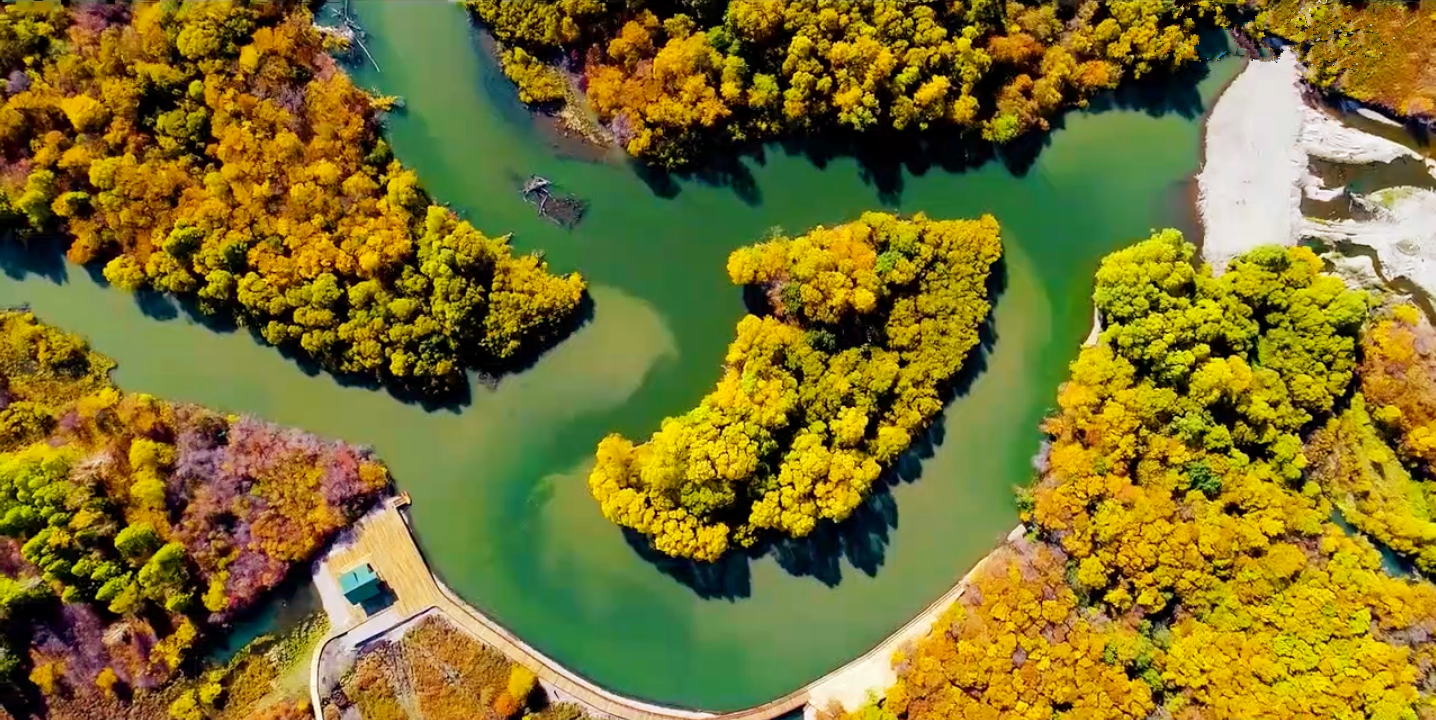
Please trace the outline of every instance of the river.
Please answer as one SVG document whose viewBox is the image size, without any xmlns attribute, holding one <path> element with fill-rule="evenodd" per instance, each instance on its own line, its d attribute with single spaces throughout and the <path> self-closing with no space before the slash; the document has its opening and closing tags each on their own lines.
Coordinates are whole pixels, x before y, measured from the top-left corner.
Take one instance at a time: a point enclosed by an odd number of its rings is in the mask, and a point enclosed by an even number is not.
<svg viewBox="0 0 1436 720">
<path fill-rule="evenodd" d="M 1018 177 L 997 162 L 966 173 L 902 173 L 878 184 L 849 156 L 820 162 L 774 147 L 731 182 L 676 181 L 658 193 L 625 162 L 584 162 L 557 154 L 477 44 L 476 35 L 456 3 L 354 3 L 370 34 L 368 45 L 380 69 L 356 68 L 357 82 L 407 100 L 387 124 L 398 157 L 417 170 L 427 189 L 490 233 L 513 231 L 520 249 L 543 248 L 556 270 L 581 269 L 592 285 L 594 319 L 529 370 L 474 393 L 464 408 L 430 411 L 302 370 L 246 333 L 212 329 L 154 298 L 138 299 L 96 283 L 90 273 L 58 263 L 30 269 L 7 250 L 0 304 L 27 302 L 46 320 L 82 334 L 121 364 L 115 378 L 123 387 L 265 418 L 375 447 L 412 499 L 417 536 L 436 571 L 456 592 L 562 663 L 615 691 L 670 704 L 721 710 L 757 704 L 785 693 L 862 653 L 948 588 L 1016 523 L 1011 487 L 1027 483 L 1040 439 L 1037 426 L 1090 323 L 1090 277 L 1102 255 L 1159 227 L 1189 223 L 1190 178 L 1199 165 L 1199 115 L 1239 66 L 1230 58 L 1214 64 L 1199 85 L 1162 94 L 1163 107 L 1072 114 L 1028 171 Z M 592 450 L 608 431 L 646 437 L 662 418 L 693 406 L 719 375 L 719 361 L 743 308 L 740 292 L 725 281 L 725 255 L 778 225 L 793 233 L 881 207 L 948 218 L 992 212 L 1004 226 L 1006 287 L 996 303 L 992 351 L 943 417 L 932 457 L 850 523 L 776 557 L 739 559 L 695 573 L 692 566 L 653 563 L 601 518 L 584 485 Z M 515 179 L 539 172 L 590 202 L 589 214 L 572 233 L 547 223 L 519 198 Z"/>
</svg>

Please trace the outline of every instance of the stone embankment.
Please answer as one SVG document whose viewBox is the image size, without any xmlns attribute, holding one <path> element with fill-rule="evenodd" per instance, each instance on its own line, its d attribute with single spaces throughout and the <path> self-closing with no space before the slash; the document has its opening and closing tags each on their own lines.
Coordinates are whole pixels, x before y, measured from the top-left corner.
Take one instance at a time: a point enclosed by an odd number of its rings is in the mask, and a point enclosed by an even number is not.
<svg viewBox="0 0 1436 720">
<path fill-rule="evenodd" d="M 613 693 L 598 686 L 554 661 L 460 598 L 438 582 L 424 561 L 401 510 L 407 499 L 391 498 L 352 527 L 315 566 L 314 579 L 331 622 L 331 632 L 313 656 L 310 669 L 311 700 L 317 720 L 322 720 L 322 698 L 335 678 L 327 676 L 324 665 L 326 654 L 349 654 L 366 642 L 385 636 L 425 613 L 442 613 L 453 625 L 534 671 L 544 685 L 595 714 L 625 720 L 771 720 L 808 706 L 807 716 L 811 720 L 817 707 L 829 707 L 833 701 L 854 710 L 871 691 L 880 693 L 895 680 L 891 661 L 894 651 L 926 634 L 946 608 L 961 595 L 966 585 L 966 577 L 919 615 L 865 655 L 805 687 L 762 705 L 728 713 L 714 713 L 659 705 Z M 364 562 L 371 565 L 392 596 L 389 606 L 369 617 L 346 602 L 338 588 L 337 575 Z"/>
</svg>

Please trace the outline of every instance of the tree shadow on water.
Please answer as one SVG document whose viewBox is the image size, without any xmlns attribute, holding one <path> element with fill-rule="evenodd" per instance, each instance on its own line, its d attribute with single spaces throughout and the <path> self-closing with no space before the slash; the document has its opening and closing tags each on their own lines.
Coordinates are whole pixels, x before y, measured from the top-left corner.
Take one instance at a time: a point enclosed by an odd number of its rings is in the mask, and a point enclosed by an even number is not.
<svg viewBox="0 0 1436 720">
<path fill-rule="evenodd" d="M 1174 114 L 1191 121 L 1202 116 L 1207 109 L 1199 88 L 1211 74 L 1211 63 L 1198 61 L 1173 72 L 1160 73 L 1122 83 L 1117 89 L 1099 94 L 1089 101 L 1087 112 L 1100 113 L 1115 110 L 1140 111 L 1151 117 L 1161 117 Z M 1197 52 L 1203 59 L 1234 50 L 1225 32 L 1208 30 L 1200 35 Z M 1060 123 L 1054 123 L 1054 129 L 1060 127 Z"/>
<path fill-rule="evenodd" d="M 752 596 L 751 564 L 770 555 L 785 572 L 796 577 L 810 577 L 832 588 L 842 583 L 844 563 L 870 577 L 875 577 L 884 563 L 892 531 L 898 528 L 899 512 L 892 490 L 900 484 L 914 483 L 922 476 L 924 462 L 933 457 L 945 439 L 945 413 L 955 399 L 967 396 L 978 379 L 986 372 L 998 338 L 994 312 L 1009 283 L 1005 256 L 993 265 L 985 286 L 993 308 L 978 326 L 978 342 L 968 353 L 958 373 L 939 391 L 945 408 L 875 484 L 869 496 L 844 522 L 820 521 L 814 531 L 801 539 L 766 534 L 750 548 L 735 548 L 716 561 L 706 562 L 671 557 L 656 550 L 646 536 L 628 528 L 620 528 L 626 541 L 639 556 L 704 599 L 735 600 Z M 749 299 L 760 308 L 764 300 L 760 295 Z"/>
<path fill-rule="evenodd" d="M 218 334 L 228 334 L 245 331 L 258 346 L 274 350 L 308 377 L 326 375 L 343 387 L 385 392 L 400 402 L 416 405 L 428 412 L 444 411 L 459 413 L 473 402 L 473 384 L 495 388 L 504 377 L 530 369 L 548 351 L 590 322 L 595 317 L 592 296 L 585 293 L 574 313 L 540 340 L 528 345 L 517 355 L 500 362 L 493 362 L 477 354 L 459 357 L 459 361 L 468 371 L 463 382 L 456 382 L 440 388 L 404 384 L 388 375 L 381 380 L 372 375 L 348 374 L 325 367 L 311 355 L 294 345 L 276 346 L 267 341 L 256 327 L 242 325 L 229 313 L 210 313 L 201 308 L 194 299 L 150 290 L 129 293 L 138 310 L 145 317 L 163 322 L 183 320 Z M 56 284 L 67 284 L 72 266 L 64 257 L 65 238 L 51 235 L 0 233 L 0 272 L 17 281 L 37 276 Z M 96 284 L 108 289 L 109 285 L 98 263 L 79 266 Z"/>
<path fill-rule="evenodd" d="M 67 283 L 69 278 L 67 264 L 64 256 L 63 239 L 52 235 L 24 234 L 11 230 L 0 229 L 0 270 L 5 276 L 21 282 L 33 275 L 58 285 Z"/>
<path fill-rule="evenodd" d="M 177 303 L 171 298 L 163 293 L 147 290 L 134 292 L 134 300 L 141 313 L 149 318 L 162 321 L 174 320 L 179 317 L 180 311 Z"/>
<path fill-rule="evenodd" d="M 696 182 L 703 185 L 731 189 L 738 198 L 748 205 L 755 207 L 762 204 L 762 195 L 749 162 L 761 166 L 766 164 L 765 148 L 761 145 L 750 145 L 724 153 L 710 153 L 692 167 L 676 170 L 671 170 L 649 164 L 629 156 L 627 162 L 630 168 L 640 180 L 644 182 L 655 196 L 664 199 L 675 199 L 682 191 L 681 182 Z"/>
<path fill-rule="evenodd" d="M 1198 53 L 1203 60 L 1174 71 L 1156 72 L 1090 98 L 1085 109 L 1067 108 L 1049 119 L 1049 130 L 1029 132 L 1002 146 L 995 146 L 974 132 L 939 126 L 923 131 L 870 130 L 862 133 L 832 127 L 814 134 L 790 135 L 760 143 L 735 144 L 718 142 L 693 154 L 700 158 L 692 165 L 679 170 L 667 170 L 630 158 L 630 166 L 656 196 L 669 200 L 679 195 L 685 182 L 730 189 L 748 205 L 761 205 L 762 197 L 752 166 L 764 166 L 769 149 L 805 158 L 821 171 L 836 159 L 855 159 L 861 179 L 876 190 L 880 202 L 893 207 L 901 201 L 906 177 L 920 177 L 934 169 L 957 174 L 997 161 L 1015 176 L 1025 177 L 1072 113 L 1100 113 L 1115 110 L 1139 111 L 1155 118 L 1173 114 L 1189 119 L 1199 118 L 1205 110 L 1199 87 L 1211 74 L 1209 59 L 1232 47 L 1225 32 L 1213 26 L 1200 33 Z"/>
<path fill-rule="evenodd" d="M 399 402 L 415 405 L 427 412 L 461 413 L 472 404 L 474 384 L 492 390 L 506 377 L 531 369 L 543 355 L 593 320 L 595 310 L 592 296 L 584 293 L 574 313 L 544 339 L 525 346 L 518 354 L 500 362 L 490 361 L 477 354 L 459 357 L 460 364 L 465 368 L 464 381 L 437 388 L 404 383 L 390 376 L 379 379 L 372 375 L 348 373 L 325 367 L 312 355 L 293 345 L 275 346 L 265 339 L 257 327 L 241 325 L 231 315 L 206 313 L 192 299 L 154 292 L 137 292 L 135 300 L 142 313 L 157 320 L 172 320 L 181 316 L 215 333 L 246 332 L 256 344 L 276 351 L 307 377 L 327 376 L 341 387 L 386 393 Z"/>
</svg>

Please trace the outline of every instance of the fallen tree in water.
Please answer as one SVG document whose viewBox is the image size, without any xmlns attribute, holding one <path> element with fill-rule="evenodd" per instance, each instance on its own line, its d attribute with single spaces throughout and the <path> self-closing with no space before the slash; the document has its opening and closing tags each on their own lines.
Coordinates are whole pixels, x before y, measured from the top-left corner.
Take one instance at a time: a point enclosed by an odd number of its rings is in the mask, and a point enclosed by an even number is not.
<svg viewBox="0 0 1436 720">
<path fill-rule="evenodd" d="M 524 184 L 521 193 L 525 200 L 536 206 L 539 215 L 566 228 L 571 228 L 577 225 L 586 209 L 586 203 L 576 196 L 557 194 L 553 192 L 554 185 L 550 180 L 534 174 Z"/>
</svg>

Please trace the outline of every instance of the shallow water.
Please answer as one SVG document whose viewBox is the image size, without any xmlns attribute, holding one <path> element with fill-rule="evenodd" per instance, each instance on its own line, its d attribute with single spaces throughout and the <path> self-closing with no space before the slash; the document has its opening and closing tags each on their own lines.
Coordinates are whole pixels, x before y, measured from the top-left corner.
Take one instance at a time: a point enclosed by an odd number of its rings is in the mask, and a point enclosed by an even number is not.
<svg viewBox="0 0 1436 720">
<path fill-rule="evenodd" d="M 1238 64 L 1228 55 L 1197 88 L 1162 93 L 1153 108 L 1072 114 L 1026 173 L 1019 177 L 997 162 L 969 172 L 885 172 L 841 155 L 821 162 L 775 147 L 720 181 L 645 180 L 627 163 L 586 163 L 564 156 L 545 141 L 492 63 L 477 51 L 476 36 L 456 3 L 354 3 L 371 34 L 367 43 L 381 69 L 356 68 L 359 83 L 405 97 L 406 108 L 387 123 L 397 155 L 418 171 L 427 188 L 490 233 L 514 232 L 517 247 L 544 250 L 556 270 L 580 269 L 591 280 L 595 318 L 526 372 L 503 379 L 495 389 L 475 388 L 468 406 L 433 412 L 302 370 L 244 332 L 216 332 L 153 297 L 143 301 L 97 284 L 85 271 L 52 263 L 41 275 L 7 249 L 0 304 L 29 303 L 47 320 L 78 332 L 121 363 L 116 378 L 126 388 L 246 413 L 375 447 L 413 499 L 413 520 L 426 555 L 447 585 L 545 652 L 614 691 L 672 704 L 719 710 L 758 704 L 787 692 L 862 653 L 944 591 L 1017 522 L 1010 488 L 1027 482 L 1040 437 L 1036 428 L 1090 323 L 1090 277 L 1101 255 L 1182 218 L 1173 200 L 1199 165 L 1199 115 Z M 719 360 L 743 308 L 740 292 L 725 281 L 725 255 L 779 225 L 793 233 L 881 208 L 953 218 L 992 212 L 1004 225 L 1005 287 L 996 304 L 991 348 L 934 433 L 932 456 L 848 523 L 766 557 L 701 567 L 650 561 L 600 516 L 584 485 L 593 447 L 608 431 L 646 437 L 663 418 L 693 405 L 719 375 Z M 518 182 L 534 172 L 589 200 L 589 214 L 572 233 L 548 224 L 518 197 Z"/>
<path fill-rule="evenodd" d="M 1421 161 L 1406 156 L 1386 163 L 1353 164 L 1333 162 L 1311 157 L 1309 164 L 1311 173 L 1320 178 L 1326 188 L 1344 188 L 1351 194 L 1366 195 L 1380 189 L 1402 186 L 1436 189 L 1436 179 Z M 1332 221 L 1367 219 L 1368 214 L 1354 204 L 1348 196 L 1343 195 L 1324 202 L 1303 196 L 1301 207 L 1302 215 Z"/>
<path fill-rule="evenodd" d="M 248 614 L 237 619 L 226 634 L 215 637 L 213 642 L 206 648 L 205 662 L 215 664 L 225 664 L 249 644 L 262 636 L 279 634 L 310 616 L 323 611 L 322 603 L 317 590 L 307 573 L 299 572 L 275 590 L 275 595 L 263 604 L 256 607 Z"/>
</svg>

